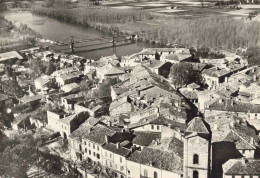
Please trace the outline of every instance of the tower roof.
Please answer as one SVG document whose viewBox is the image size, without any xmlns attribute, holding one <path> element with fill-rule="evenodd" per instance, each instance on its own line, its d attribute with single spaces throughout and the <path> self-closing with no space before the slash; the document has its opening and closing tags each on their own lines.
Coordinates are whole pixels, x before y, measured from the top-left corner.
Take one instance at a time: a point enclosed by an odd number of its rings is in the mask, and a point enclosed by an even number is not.
<svg viewBox="0 0 260 178">
<path fill-rule="evenodd" d="M 186 129 L 185 133 L 191 133 L 204 134 L 208 134 L 210 133 L 209 129 L 208 129 L 206 124 L 205 121 L 201 120 L 203 119 L 199 117 L 195 117 L 195 118 L 191 120 L 188 124 L 188 128 Z"/>
</svg>

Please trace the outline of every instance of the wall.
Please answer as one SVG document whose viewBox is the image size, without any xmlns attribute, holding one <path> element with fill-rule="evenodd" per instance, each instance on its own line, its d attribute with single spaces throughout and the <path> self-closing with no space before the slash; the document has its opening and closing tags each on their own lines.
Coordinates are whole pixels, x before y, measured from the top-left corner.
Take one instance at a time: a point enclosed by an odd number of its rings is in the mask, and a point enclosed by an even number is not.
<svg viewBox="0 0 260 178">
<path fill-rule="evenodd" d="M 239 117 L 246 118 L 249 124 L 253 126 L 258 130 L 260 130 L 260 113 L 255 113 L 241 112 L 225 111 L 213 110 L 209 109 L 205 109 L 204 116 L 206 117 L 214 115 L 222 114 L 227 113 L 232 113 L 237 116 Z"/>
<path fill-rule="evenodd" d="M 47 111 L 47 120 L 48 124 L 47 122 L 47 127 L 55 131 L 58 131 L 58 127 L 57 127 L 59 119 L 60 119 L 60 116 L 57 114 L 53 112 Z"/>
<path fill-rule="evenodd" d="M 199 177 L 207 178 L 208 177 L 209 161 L 210 151 L 210 146 L 209 141 L 199 136 L 195 136 L 195 137 L 188 138 L 184 140 L 184 177 L 191 178 L 193 177 L 193 171 L 198 171 L 199 175 Z M 193 157 L 196 153 L 199 157 L 199 161 L 198 164 L 193 164 Z"/>
<path fill-rule="evenodd" d="M 162 130 L 161 134 L 161 138 L 163 139 L 165 138 L 169 138 L 174 137 L 180 139 L 178 140 L 182 140 L 182 136 L 181 132 L 171 128 L 165 126 L 161 126 L 164 127 L 160 130 Z"/>
<path fill-rule="evenodd" d="M 160 125 L 149 124 L 147 125 L 141 126 L 132 130 L 137 131 L 145 131 L 156 132 L 160 133 L 162 129 L 161 130 L 162 126 Z"/>
<path fill-rule="evenodd" d="M 117 107 L 112 110 L 108 111 L 110 112 L 110 116 L 114 116 L 125 113 L 128 113 L 132 111 L 132 108 L 131 103 L 126 102 Z"/>
<path fill-rule="evenodd" d="M 129 173 L 127 173 L 127 178 L 140 178 L 141 170 L 141 164 L 139 164 L 139 163 L 128 160 L 127 161 L 127 170 L 131 172 Z"/>
<path fill-rule="evenodd" d="M 82 143 L 82 147 L 84 154 L 84 159 L 87 159 L 87 157 L 91 159 L 93 161 L 102 163 L 102 151 L 103 149 L 101 145 L 97 144 L 87 140 L 83 140 Z M 99 159 L 97 155 L 97 153 L 99 155 Z M 90 153 L 91 151 L 91 155 Z"/>
<path fill-rule="evenodd" d="M 89 109 L 84 107 L 77 104 L 76 105 L 75 103 L 74 108 L 75 113 L 78 113 L 86 111 L 87 111 L 88 113 Z"/>
</svg>

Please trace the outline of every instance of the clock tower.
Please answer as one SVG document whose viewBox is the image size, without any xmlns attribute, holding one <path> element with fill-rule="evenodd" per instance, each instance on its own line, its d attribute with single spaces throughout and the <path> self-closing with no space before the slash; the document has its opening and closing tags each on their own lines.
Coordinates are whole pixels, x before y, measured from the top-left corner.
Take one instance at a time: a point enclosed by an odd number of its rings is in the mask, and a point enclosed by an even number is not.
<svg viewBox="0 0 260 178">
<path fill-rule="evenodd" d="M 184 134 L 184 159 L 183 163 L 184 178 L 207 178 L 209 177 L 211 149 L 211 134 L 209 126 L 203 119 L 199 117 L 195 117 L 195 118 L 191 120 L 188 124 L 188 126 Z"/>
</svg>

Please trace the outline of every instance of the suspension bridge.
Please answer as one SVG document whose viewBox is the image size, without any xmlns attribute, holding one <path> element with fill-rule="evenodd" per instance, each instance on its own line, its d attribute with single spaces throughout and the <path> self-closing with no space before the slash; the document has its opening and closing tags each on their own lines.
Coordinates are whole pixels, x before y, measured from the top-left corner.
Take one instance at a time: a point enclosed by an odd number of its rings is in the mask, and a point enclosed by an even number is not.
<svg viewBox="0 0 260 178">
<path fill-rule="evenodd" d="M 116 48 L 120 46 L 128 45 L 133 43 L 133 40 L 129 38 L 123 37 L 119 37 L 115 36 L 111 37 L 93 38 L 81 38 L 74 36 L 70 36 L 65 39 L 61 41 L 58 41 L 50 46 L 52 49 L 60 51 L 64 53 L 72 53 L 72 54 L 76 53 L 92 51 L 107 49 L 112 48 L 114 53 L 116 53 Z"/>
</svg>

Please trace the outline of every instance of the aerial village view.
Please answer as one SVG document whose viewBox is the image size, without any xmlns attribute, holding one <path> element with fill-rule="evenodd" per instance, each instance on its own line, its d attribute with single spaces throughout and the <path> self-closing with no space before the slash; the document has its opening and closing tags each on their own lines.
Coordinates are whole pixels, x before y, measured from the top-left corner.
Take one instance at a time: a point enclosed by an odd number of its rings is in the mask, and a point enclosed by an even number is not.
<svg viewBox="0 0 260 178">
<path fill-rule="evenodd" d="M 260 26 L 260 0 L 71 0 L 0 0 L 0 178 L 260 178 Z"/>
</svg>

